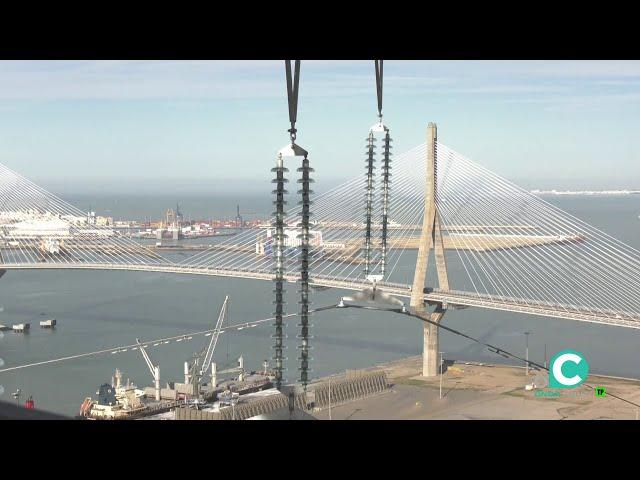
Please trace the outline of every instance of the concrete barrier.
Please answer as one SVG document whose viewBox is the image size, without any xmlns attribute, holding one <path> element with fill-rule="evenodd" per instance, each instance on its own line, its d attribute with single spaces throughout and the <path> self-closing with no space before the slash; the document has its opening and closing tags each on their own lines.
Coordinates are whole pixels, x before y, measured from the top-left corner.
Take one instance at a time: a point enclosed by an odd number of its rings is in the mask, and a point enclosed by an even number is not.
<svg viewBox="0 0 640 480">
<path fill-rule="evenodd" d="M 348 371 L 345 378 L 329 382 L 325 382 L 315 385 L 308 394 L 300 393 L 294 396 L 294 407 L 307 412 L 311 407 L 324 408 L 329 406 L 329 396 L 333 406 L 387 391 L 389 387 L 386 372 L 382 371 L 371 372 L 355 371 Z M 242 420 L 253 417 L 266 414 L 289 407 L 289 400 L 286 395 L 281 393 L 254 400 L 248 403 L 240 403 L 233 407 L 225 407 L 218 412 L 210 412 L 183 407 L 176 408 L 176 420 Z"/>
<path fill-rule="evenodd" d="M 175 409 L 175 420 L 220 420 L 220 413 L 214 412 L 210 412 L 184 407 L 180 407 Z"/>
<path fill-rule="evenodd" d="M 372 372 L 359 372 L 349 371 L 344 379 L 328 381 L 316 386 L 314 390 L 315 396 L 314 406 L 317 408 L 324 408 L 329 406 L 329 402 L 333 406 L 369 396 L 383 392 L 389 389 L 386 372 L 382 371 Z"/>
<path fill-rule="evenodd" d="M 270 395 L 270 396 L 254 400 L 248 403 L 240 403 L 233 407 L 225 407 L 218 412 L 210 412 L 184 407 L 176 408 L 175 420 L 242 420 L 289 407 L 289 401 L 286 395 L 280 394 Z M 303 410 L 308 410 L 310 406 L 304 393 L 300 393 L 294 397 L 294 404 L 296 408 Z"/>
</svg>

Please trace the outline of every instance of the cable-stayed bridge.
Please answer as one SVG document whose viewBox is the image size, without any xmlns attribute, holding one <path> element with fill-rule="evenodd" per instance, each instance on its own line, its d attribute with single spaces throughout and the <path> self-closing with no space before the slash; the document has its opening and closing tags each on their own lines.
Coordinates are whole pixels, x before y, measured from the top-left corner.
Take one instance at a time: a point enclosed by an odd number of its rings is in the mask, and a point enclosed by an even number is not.
<svg viewBox="0 0 640 480">
<path fill-rule="evenodd" d="M 381 202 L 371 202 L 371 234 L 365 263 L 365 197 L 362 177 L 358 177 L 314 198 L 309 265 L 311 286 L 359 291 L 372 286 L 394 296 L 410 299 L 410 308 L 439 323 L 447 308 L 478 307 L 634 328 L 640 328 L 640 252 L 522 189 L 437 141 L 435 126 L 430 124 L 427 142 L 395 157 L 391 177 L 391 198 L 388 202 L 387 245 L 381 245 Z M 210 248 L 186 258 L 172 258 L 108 227 L 95 225 L 86 214 L 8 168 L 0 164 L 0 270 L 86 269 L 95 270 L 127 270 L 242 278 L 273 281 L 274 262 L 272 229 L 243 229 L 237 235 L 218 240 Z M 299 255 L 298 222 L 300 209 L 293 209 L 286 216 L 285 280 L 292 283 L 298 281 Z M 425 351 L 437 352 L 437 329 L 425 324 Z M 435 367 L 435 361 L 425 356 L 425 373 Z"/>
</svg>

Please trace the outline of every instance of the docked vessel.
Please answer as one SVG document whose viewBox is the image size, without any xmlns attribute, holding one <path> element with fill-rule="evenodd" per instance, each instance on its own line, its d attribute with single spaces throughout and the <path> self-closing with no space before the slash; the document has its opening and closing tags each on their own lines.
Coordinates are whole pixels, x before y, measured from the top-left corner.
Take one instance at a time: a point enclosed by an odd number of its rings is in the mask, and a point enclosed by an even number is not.
<svg viewBox="0 0 640 480">
<path fill-rule="evenodd" d="M 167 382 L 164 388 L 161 383 L 160 366 L 153 362 L 147 350 L 149 346 L 156 346 L 160 342 L 142 342 L 136 338 L 136 346 L 131 349 L 136 350 L 142 355 L 154 385 L 143 389 L 138 388 L 127 379 L 127 384 L 122 383 L 122 373 L 117 368 L 110 384 L 106 383 L 100 386 L 96 400 L 90 397 L 85 398 L 80 408 L 79 417 L 89 419 L 131 419 L 143 417 L 169 418 L 168 412 L 179 406 L 196 409 L 217 408 L 235 404 L 240 396 L 251 394 L 272 388 L 274 376 L 270 370 L 268 361 L 264 360 L 262 372 L 246 371 L 244 365 L 244 357 L 240 356 L 235 367 L 218 370 L 216 363 L 212 361 L 215 349 L 228 309 L 229 296 L 226 297 L 209 339 L 199 353 L 194 354 L 191 362 L 184 362 L 184 382 Z M 232 374 L 232 379 L 222 380 L 219 376 Z M 191 336 L 185 336 L 175 341 L 192 340 Z"/>
<path fill-rule="evenodd" d="M 123 385 L 121 373 L 117 368 L 111 384 L 105 383 L 99 387 L 96 401 L 90 397 L 85 398 L 80 408 L 79 417 L 96 420 L 118 420 L 131 419 L 161 413 L 176 407 L 181 402 L 175 401 L 152 401 L 146 399 L 145 391 L 128 381 Z"/>
<path fill-rule="evenodd" d="M 218 411 L 256 393 L 271 389 L 274 377 L 266 361 L 262 372 L 245 372 L 241 356 L 236 368 L 216 372 L 216 366 L 213 367 L 214 376 L 209 384 L 201 382 L 199 376 L 188 372 L 184 383 L 174 382 L 167 383 L 165 388 L 148 387 L 139 388 L 127 379 L 126 384 L 122 380 L 122 373 L 117 368 L 110 384 L 105 382 L 96 393 L 98 398 L 86 397 L 80 406 L 78 418 L 96 420 L 127 420 L 152 417 L 157 418 L 168 418 L 169 412 L 180 406 L 211 411 Z M 215 375 L 228 372 L 238 373 L 237 376 L 219 382 Z"/>
</svg>

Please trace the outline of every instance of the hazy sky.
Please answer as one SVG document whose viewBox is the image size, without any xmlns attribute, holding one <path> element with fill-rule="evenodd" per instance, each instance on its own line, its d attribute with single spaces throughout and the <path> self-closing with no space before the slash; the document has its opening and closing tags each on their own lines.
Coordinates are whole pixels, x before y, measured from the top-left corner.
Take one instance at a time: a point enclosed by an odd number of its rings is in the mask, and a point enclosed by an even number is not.
<svg viewBox="0 0 640 480">
<path fill-rule="evenodd" d="M 82 185 L 103 190 L 123 188 L 153 189 L 171 180 L 178 189 L 266 188 L 276 151 L 288 142 L 288 122 L 283 61 L 1 61 L 0 66 L 0 161 L 44 186 L 60 190 L 78 191 Z M 500 174 L 527 187 L 640 187 L 640 61 L 390 61 L 385 62 L 384 115 L 399 153 L 424 141 L 426 123 L 437 121 L 440 141 Z M 377 117 L 373 61 L 302 61 L 297 142 L 309 151 L 318 182 L 330 183 L 363 174 L 365 136 Z"/>
</svg>

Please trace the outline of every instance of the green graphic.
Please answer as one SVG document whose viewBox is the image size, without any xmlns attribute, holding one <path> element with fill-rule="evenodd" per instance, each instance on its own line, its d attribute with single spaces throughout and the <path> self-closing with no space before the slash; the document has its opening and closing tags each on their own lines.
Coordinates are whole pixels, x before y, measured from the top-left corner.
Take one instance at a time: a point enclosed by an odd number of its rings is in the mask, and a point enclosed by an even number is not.
<svg viewBox="0 0 640 480">
<path fill-rule="evenodd" d="M 582 384 L 588 378 L 589 366 L 582 353 L 572 350 L 564 350 L 557 353 L 552 357 L 549 370 L 549 386 L 552 388 L 575 388 Z"/>
<path fill-rule="evenodd" d="M 595 388 L 595 393 L 596 397 L 605 397 L 606 395 L 606 388 L 601 386 Z"/>
</svg>

